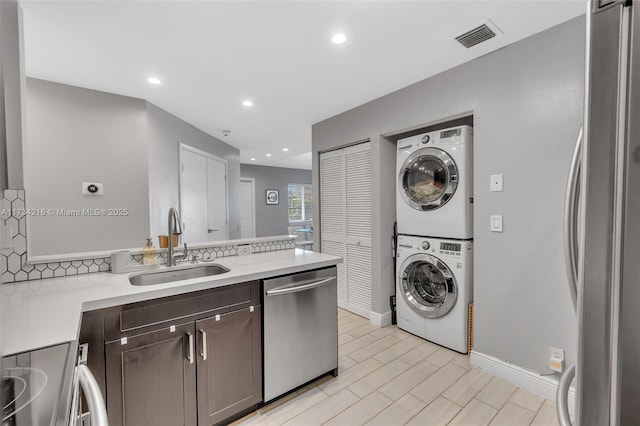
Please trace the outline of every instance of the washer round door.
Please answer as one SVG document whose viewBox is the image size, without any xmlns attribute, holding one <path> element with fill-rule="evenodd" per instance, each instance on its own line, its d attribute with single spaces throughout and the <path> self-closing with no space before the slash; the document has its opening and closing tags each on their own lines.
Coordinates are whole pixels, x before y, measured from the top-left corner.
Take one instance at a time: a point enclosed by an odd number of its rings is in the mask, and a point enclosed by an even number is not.
<svg viewBox="0 0 640 426">
<path fill-rule="evenodd" d="M 401 267 L 402 272 L 400 277 L 402 297 L 413 310 L 422 316 L 428 318 L 436 318 L 444 316 L 452 310 L 457 300 L 458 288 L 455 278 L 448 266 L 439 259 L 428 254 L 420 253 L 411 256 L 404 261 Z"/>
<path fill-rule="evenodd" d="M 444 151 L 437 148 L 430 147 L 417 150 L 404 161 L 398 176 L 399 192 L 405 203 L 416 210 L 423 211 L 438 209 L 447 203 L 452 197 L 458 185 L 458 169 L 453 159 Z"/>
</svg>

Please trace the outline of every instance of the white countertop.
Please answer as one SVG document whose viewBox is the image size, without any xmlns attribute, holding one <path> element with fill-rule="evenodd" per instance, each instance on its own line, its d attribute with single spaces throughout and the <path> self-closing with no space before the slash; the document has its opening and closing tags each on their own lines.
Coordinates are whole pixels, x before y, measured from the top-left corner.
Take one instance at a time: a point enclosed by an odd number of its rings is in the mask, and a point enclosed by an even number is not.
<svg viewBox="0 0 640 426">
<path fill-rule="evenodd" d="M 324 254 L 294 249 L 216 259 L 215 263 L 230 268 L 229 272 L 215 276 L 147 286 L 132 286 L 128 280 L 129 274 L 98 273 L 23 282 L 2 285 L 2 335 L 2 347 L 4 355 L 20 352 L 78 339 L 81 312 L 217 287 L 335 265 L 342 262 L 340 258 Z"/>
</svg>

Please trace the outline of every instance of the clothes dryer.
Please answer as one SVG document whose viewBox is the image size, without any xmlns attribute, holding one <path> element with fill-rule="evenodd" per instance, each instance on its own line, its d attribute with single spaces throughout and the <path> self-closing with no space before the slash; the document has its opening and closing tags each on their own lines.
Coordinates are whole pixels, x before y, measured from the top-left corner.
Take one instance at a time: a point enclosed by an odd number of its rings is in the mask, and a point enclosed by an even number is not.
<svg viewBox="0 0 640 426">
<path fill-rule="evenodd" d="M 471 126 L 465 125 L 422 134 L 398 140 L 397 145 L 397 213 L 398 233 L 443 238 L 473 239 L 473 155 L 472 150 L 473 130 Z"/>
<path fill-rule="evenodd" d="M 398 327 L 425 339 L 462 353 L 468 353 L 468 319 L 469 305 L 473 300 L 472 270 L 473 242 L 398 235 L 396 306 Z"/>
</svg>

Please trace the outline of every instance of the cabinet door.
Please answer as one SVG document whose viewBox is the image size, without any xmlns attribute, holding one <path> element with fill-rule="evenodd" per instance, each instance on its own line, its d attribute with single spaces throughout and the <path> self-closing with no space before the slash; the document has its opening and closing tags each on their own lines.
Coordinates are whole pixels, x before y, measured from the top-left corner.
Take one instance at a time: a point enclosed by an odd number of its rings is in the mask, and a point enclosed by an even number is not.
<svg viewBox="0 0 640 426">
<path fill-rule="evenodd" d="M 125 345 L 121 340 L 110 342 L 105 345 L 106 359 L 107 407 L 110 426 L 138 426 L 142 425 L 167 426 L 174 426 L 178 425 L 193 426 L 197 425 L 196 412 L 195 378 L 196 372 L 194 322 L 176 326 L 174 331 L 169 328 L 127 338 Z"/>
<path fill-rule="evenodd" d="M 197 348 L 197 368 L 198 426 L 206 426 L 216 424 L 262 401 L 261 315 L 260 306 L 255 306 L 252 313 L 248 308 L 196 322 Z"/>
</svg>

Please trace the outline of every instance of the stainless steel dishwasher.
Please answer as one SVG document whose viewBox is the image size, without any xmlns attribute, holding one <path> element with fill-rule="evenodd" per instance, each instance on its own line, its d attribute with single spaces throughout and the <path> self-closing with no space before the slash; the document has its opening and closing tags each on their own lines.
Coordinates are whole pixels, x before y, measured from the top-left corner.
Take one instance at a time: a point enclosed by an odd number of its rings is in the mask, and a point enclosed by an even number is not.
<svg viewBox="0 0 640 426">
<path fill-rule="evenodd" d="M 296 274 L 264 281 L 264 401 L 267 402 L 317 377 L 330 372 L 337 376 L 337 275 L 335 266 L 324 269 Z"/>
</svg>

